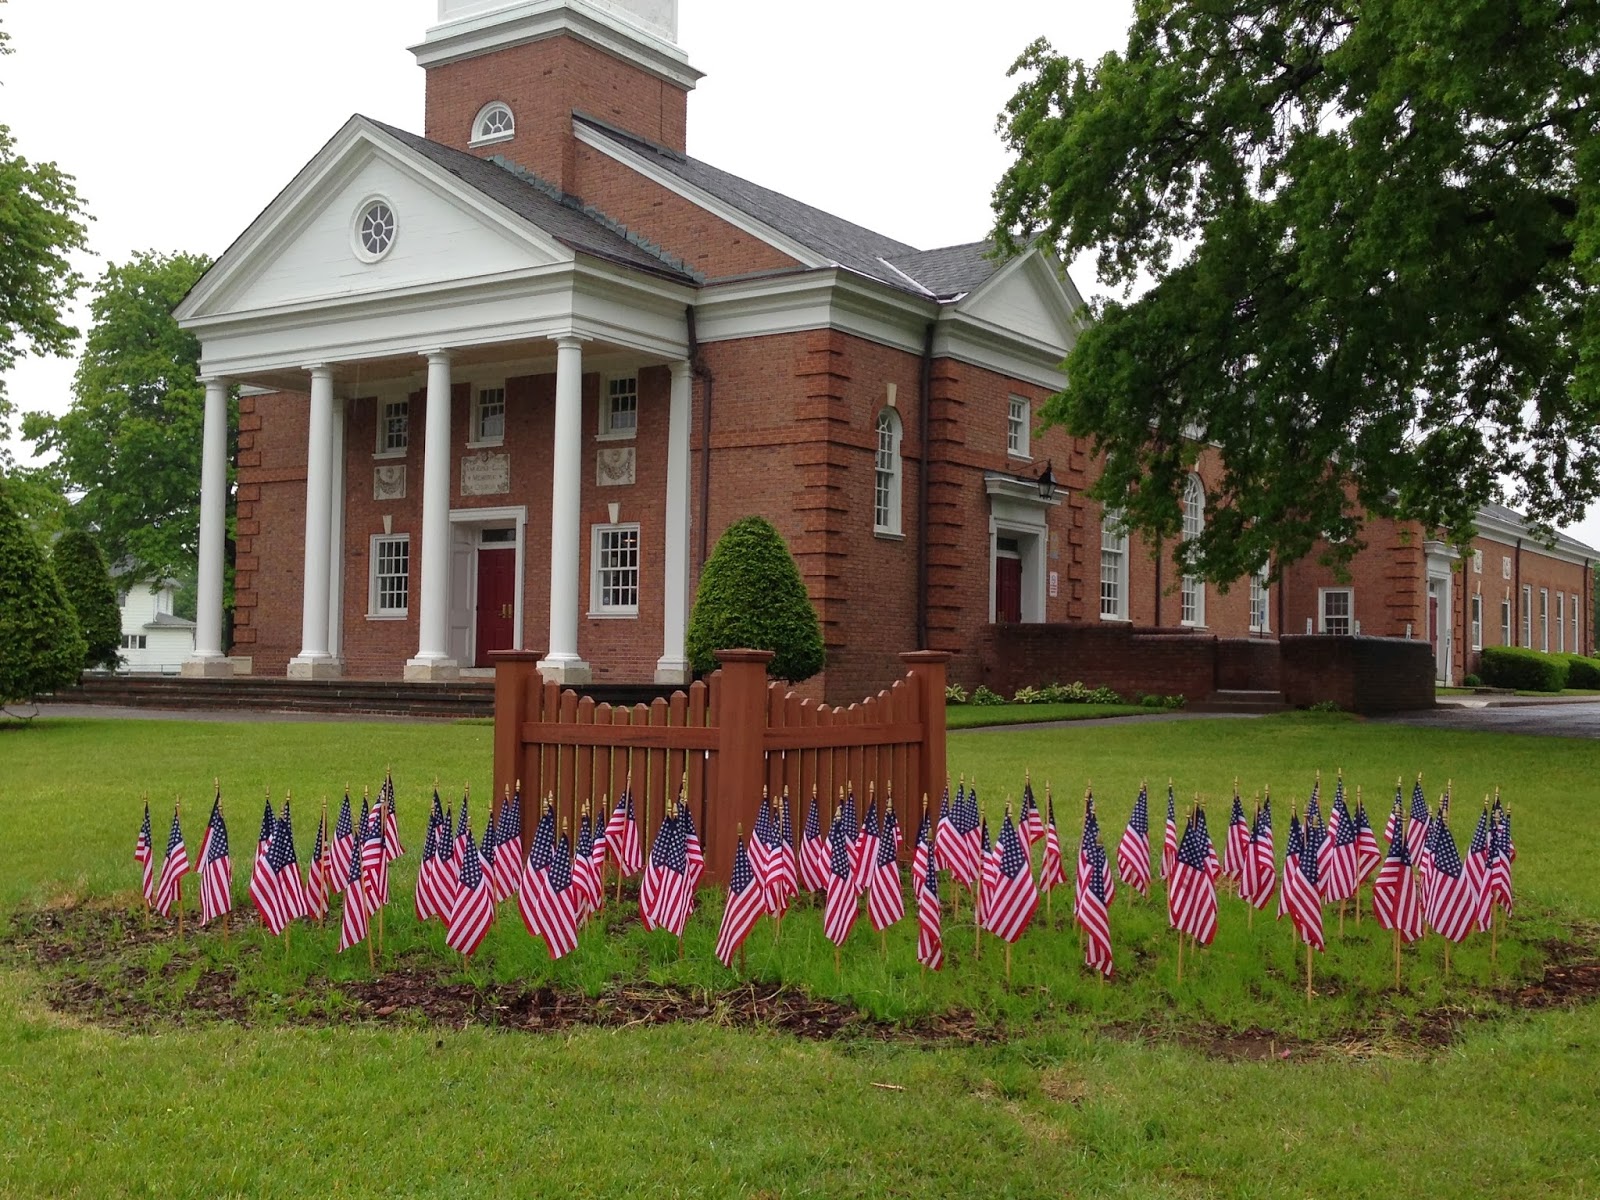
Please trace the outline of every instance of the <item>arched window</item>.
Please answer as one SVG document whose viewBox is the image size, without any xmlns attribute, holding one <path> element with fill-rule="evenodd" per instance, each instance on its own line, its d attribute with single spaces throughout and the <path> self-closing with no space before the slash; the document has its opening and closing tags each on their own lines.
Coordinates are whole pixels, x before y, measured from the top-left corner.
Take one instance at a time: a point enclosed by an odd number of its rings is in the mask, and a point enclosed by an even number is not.
<svg viewBox="0 0 1600 1200">
<path fill-rule="evenodd" d="M 470 144 L 474 146 L 490 144 L 510 140 L 514 135 L 514 118 L 510 109 L 504 102 L 494 101 L 482 108 L 474 119 Z"/>
<path fill-rule="evenodd" d="M 1204 527 L 1205 489 L 1198 476 L 1191 474 L 1186 485 L 1182 503 L 1182 537 L 1185 542 L 1199 536 Z M 1185 575 L 1181 585 L 1181 623 L 1190 626 L 1203 626 L 1205 622 L 1205 590 L 1203 580 Z"/>
<path fill-rule="evenodd" d="M 875 533 L 896 534 L 901 533 L 901 470 L 900 445 L 902 428 L 900 420 L 895 410 L 886 408 L 879 413 L 876 424 L 874 527 Z"/>
</svg>

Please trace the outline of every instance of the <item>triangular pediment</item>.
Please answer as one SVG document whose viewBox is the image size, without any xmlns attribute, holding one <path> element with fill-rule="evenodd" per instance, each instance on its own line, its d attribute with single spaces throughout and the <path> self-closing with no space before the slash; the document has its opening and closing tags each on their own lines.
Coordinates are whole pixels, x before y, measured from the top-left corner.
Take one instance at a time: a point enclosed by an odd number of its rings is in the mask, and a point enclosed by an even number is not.
<svg viewBox="0 0 1600 1200">
<path fill-rule="evenodd" d="M 956 312 L 996 331 L 1005 331 L 1064 356 L 1074 343 L 1083 320 L 1083 301 L 1054 257 L 1036 247 L 1013 259 L 956 304 Z"/>
<path fill-rule="evenodd" d="M 185 322 L 288 310 L 338 300 L 406 294 L 570 263 L 574 254 L 540 228 L 487 197 L 368 120 L 353 117 L 225 253 L 178 308 L 177 316 Z M 362 212 L 375 199 L 383 199 L 396 218 L 393 245 L 375 262 L 361 253 L 357 227 Z"/>
</svg>

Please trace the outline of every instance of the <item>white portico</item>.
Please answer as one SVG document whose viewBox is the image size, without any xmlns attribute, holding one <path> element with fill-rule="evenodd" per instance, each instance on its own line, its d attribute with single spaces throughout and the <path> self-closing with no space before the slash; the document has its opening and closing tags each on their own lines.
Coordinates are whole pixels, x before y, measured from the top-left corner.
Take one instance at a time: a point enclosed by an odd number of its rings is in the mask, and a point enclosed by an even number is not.
<svg viewBox="0 0 1600 1200">
<path fill-rule="evenodd" d="M 683 642 L 688 600 L 690 386 L 685 310 L 696 283 L 681 267 L 568 206 L 505 168 L 358 117 L 352 119 L 227 252 L 178 310 L 178 317 L 200 337 L 207 388 L 200 545 L 199 620 L 190 674 L 226 674 L 221 625 L 229 388 L 239 385 L 305 396 L 305 477 L 300 642 L 288 674 L 315 679 L 343 673 L 345 592 L 352 586 L 349 506 L 394 484 L 395 474 L 353 475 L 364 460 L 346 453 L 347 406 L 379 396 L 420 396 L 425 416 L 420 439 L 421 487 L 399 475 L 399 495 L 421 500 L 414 558 L 415 645 L 403 668 L 407 679 L 449 679 L 464 665 L 456 617 L 464 601 L 451 553 L 466 531 L 506 530 L 517 559 L 514 644 L 523 645 L 524 587 L 544 582 L 524 543 L 531 488 L 549 495 L 548 596 L 549 629 L 542 669 L 553 681 L 584 682 L 591 672 L 580 651 L 583 479 L 596 459 L 582 417 L 584 376 L 601 372 L 665 367 L 670 377 L 667 437 L 650 452 L 666 458 L 658 524 L 662 625 L 636 635 L 659 639 L 658 681 L 687 680 Z M 500 392 L 499 432 L 518 484 L 506 504 L 470 494 L 469 466 L 492 455 L 464 455 L 462 430 L 452 422 L 452 393 L 467 381 L 554 376 L 549 401 Z M 513 423 L 545 418 L 531 409 L 549 404 L 550 438 L 535 456 L 507 435 Z"/>
</svg>

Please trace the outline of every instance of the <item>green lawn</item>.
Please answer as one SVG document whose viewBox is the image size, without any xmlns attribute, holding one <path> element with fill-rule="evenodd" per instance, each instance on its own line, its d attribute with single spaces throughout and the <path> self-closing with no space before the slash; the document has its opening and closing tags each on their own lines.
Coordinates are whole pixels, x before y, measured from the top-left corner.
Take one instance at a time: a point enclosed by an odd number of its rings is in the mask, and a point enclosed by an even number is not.
<svg viewBox="0 0 1600 1200">
<path fill-rule="evenodd" d="M 709 1022 L 535 1035 L 494 1030 L 492 1011 L 462 1029 L 404 1019 L 349 1023 L 366 956 L 338 959 L 334 931 L 297 928 L 289 952 L 257 931 L 83 951 L 58 964 L 0 948 L 0 1195 L 670 1195 L 1363 1196 L 1386 1193 L 1497 1197 L 1584 1195 L 1600 1185 L 1592 1126 L 1600 1099 L 1600 1013 L 1592 1006 L 1512 1013 L 1506 992 L 1539 975 L 1548 939 L 1594 941 L 1600 898 L 1588 829 L 1600 748 L 1582 741 L 1461 734 L 1297 713 L 1274 718 L 959 734 L 950 739 L 951 770 L 976 779 L 991 814 L 1031 769 L 1037 788 L 1054 785 L 1063 832 L 1076 839 L 1079 795 L 1091 779 L 1109 841 L 1120 831 L 1141 778 L 1212 799 L 1212 833 L 1220 835 L 1235 773 L 1248 795 L 1271 783 L 1281 848 L 1289 801 L 1339 766 L 1382 812 L 1398 776 L 1424 771 L 1430 795 L 1452 777 L 1463 844 L 1477 796 L 1500 784 L 1518 817 L 1518 911 L 1496 975 L 1482 945 L 1462 948 L 1447 986 L 1437 944 L 1407 952 L 1407 989 L 1388 990 L 1388 945 L 1366 919 L 1316 964 L 1324 992 L 1308 1011 L 1288 931 L 1225 900 L 1218 942 L 1177 980 L 1158 900 L 1112 907 L 1119 976 L 1103 988 L 1079 971 L 1075 937 L 1038 926 L 1017 945 L 1009 989 L 993 939 L 978 962 L 954 920 L 947 920 L 950 967 L 925 979 L 915 970 L 910 924 L 892 929 L 887 962 L 863 916 L 837 978 L 813 912 L 792 914 L 777 945 L 765 924 L 750 938 L 749 969 L 897 1023 L 973 1009 L 991 1039 L 970 1045 L 856 1037 L 817 1041 L 717 1024 L 718 994 L 738 985 L 711 957 L 717 899 L 692 921 L 683 961 L 666 935 L 647 935 L 613 906 L 567 961 L 551 966 L 507 908 L 480 956 L 463 970 L 442 948 L 442 933 L 406 917 L 427 785 L 488 794 L 490 731 L 487 727 L 59 721 L 0 731 L 0 913 L 72 903 L 131 909 L 139 793 L 149 791 L 159 841 L 180 792 L 194 849 L 214 774 L 223 778 L 241 896 L 263 788 L 295 790 L 304 854 L 315 801 L 395 770 L 406 845 L 388 921 L 388 962 L 487 993 L 548 984 L 594 994 L 640 982 L 705 992 Z M 50 995 L 88 980 L 149 1014 L 132 1031 L 109 1004 L 98 1019 L 52 1008 Z M 188 990 L 217 971 L 233 978 L 248 1024 L 218 1023 L 191 1010 Z M 1229 1061 L 1192 1046 L 1268 1029 L 1291 1051 L 1287 1060 Z M 1445 1048 L 1424 1043 L 1460 1025 Z"/>
<path fill-rule="evenodd" d="M 1137 705 L 1077 703 L 1051 704 L 1008 704 L 994 705 L 951 705 L 946 708 L 947 728 L 954 730 L 993 726 L 1077 720 L 1147 714 L 1153 711 Z"/>
</svg>

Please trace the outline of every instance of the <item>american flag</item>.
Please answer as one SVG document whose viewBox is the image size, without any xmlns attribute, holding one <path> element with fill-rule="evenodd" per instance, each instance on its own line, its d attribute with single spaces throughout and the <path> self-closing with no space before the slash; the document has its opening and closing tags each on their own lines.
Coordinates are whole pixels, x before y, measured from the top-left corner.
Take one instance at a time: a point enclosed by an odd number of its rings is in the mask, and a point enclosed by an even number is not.
<svg viewBox="0 0 1600 1200">
<path fill-rule="evenodd" d="M 815 892 L 826 889 L 828 876 L 828 860 L 827 839 L 822 835 L 818 796 L 814 787 L 804 826 L 798 860 L 798 871 L 801 884 L 808 891 Z"/>
<path fill-rule="evenodd" d="M 1045 847 L 1041 857 L 1039 884 L 1041 889 L 1048 892 L 1065 883 L 1065 877 L 1058 830 L 1053 811 L 1053 799 L 1047 800 L 1048 814 L 1044 839 Z"/>
<path fill-rule="evenodd" d="M 1028 847 L 1045 836 L 1045 827 L 1031 785 L 1031 777 L 1025 777 L 1021 806 L 1019 816 L 1019 830 Z"/>
<path fill-rule="evenodd" d="M 1405 839 L 1403 822 L 1396 821 L 1395 837 L 1390 840 L 1389 847 L 1373 886 L 1373 911 L 1380 928 L 1399 931 L 1402 941 L 1409 944 L 1423 935 L 1423 917 L 1410 855 Z"/>
<path fill-rule="evenodd" d="M 783 888 L 786 899 L 797 897 L 799 888 L 797 855 L 789 794 L 786 786 L 783 794 L 781 823 L 778 827 L 779 847 L 778 877 Z"/>
<path fill-rule="evenodd" d="M 1014 943 L 1026 929 L 1038 904 L 1039 897 L 1021 840 L 1008 812 L 1004 818 L 997 842 L 997 868 L 992 890 L 986 887 L 984 897 L 984 918 L 988 929 L 1007 943 Z"/>
<path fill-rule="evenodd" d="M 1118 845 L 1117 856 L 1118 872 L 1123 882 L 1148 897 L 1151 883 L 1149 833 L 1148 794 L 1146 788 L 1142 783 L 1132 813 Z"/>
<path fill-rule="evenodd" d="M 499 892 L 495 862 L 498 834 L 498 824 L 491 799 L 486 818 L 486 826 L 478 845 L 480 861 L 492 902 L 496 905 L 505 897 Z"/>
<path fill-rule="evenodd" d="M 842 810 L 835 813 L 829 836 L 829 873 L 824 910 L 824 933 L 836 945 L 842 945 L 847 938 L 859 912 L 859 896 L 852 878 L 850 856 L 853 840 L 849 832 L 846 816 Z"/>
<path fill-rule="evenodd" d="M 1501 806 L 1497 788 L 1495 799 L 1495 806 L 1501 811 L 1501 820 L 1504 827 L 1504 834 L 1508 849 L 1509 862 L 1515 863 L 1517 852 L 1511 830 L 1511 815 L 1508 807 Z"/>
<path fill-rule="evenodd" d="M 339 866 L 333 886 L 334 892 L 342 892 L 346 884 L 344 865 L 348 860 L 356 843 L 353 826 L 349 793 L 347 788 L 344 793 L 333 836 L 332 852 L 333 860 Z M 437 790 L 434 796 L 437 803 Z"/>
<path fill-rule="evenodd" d="M 986 818 L 980 818 L 979 848 L 979 879 L 975 897 L 975 917 L 980 927 L 987 927 L 985 901 L 993 891 L 998 873 L 998 847 L 991 842 Z"/>
<path fill-rule="evenodd" d="M 1388 816 L 1383 836 L 1385 843 L 1392 843 L 1395 837 L 1396 831 L 1403 819 L 1403 784 L 1401 780 L 1397 779 L 1396 789 L 1391 810 Z"/>
<path fill-rule="evenodd" d="M 264 857 L 270 844 L 275 824 L 275 819 L 269 794 L 265 797 L 263 817 L 258 837 L 257 858 Z"/>
<path fill-rule="evenodd" d="M 1251 902 L 1257 910 L 1263 909 L 1269 904 L 1276 889 L 1277 870 L 1269 791 L 1263 798 L 1263 802 L 1256 819 L 1253 837 L 1253 848 L 1256 859 L 1256 888 L 1251 898 Z"/>
<path fill-rule="evenodd" d="M 967 859 L 973 876 L 970 885 L 976 895 L 983 885 L 983 863 L 989 847 L 986 825 L 981 813 L 976 783 L 966 792 L 962 815 L 958 817 Z"/>
<path fill-rule="evenodd" d="M 1194 818 L 1194 822 L 1204 846 L 1206 861 L 1206 871 L 1213 884 L 1221 874 L 1221 865 L 1208 830 L 1205 814 L 1203 807 L 1197 807 Z"/>
<path fill-rule="evenodd" d="M 199 870 L 201 890 L 202 923 L 207 924 L 232 909 L 232 872 L 227 831 L 220 807 L 220 796 L 214 802 L 208 824 Z"/>
<path fill-rule="evenodd" d="M 640 892 L 642 921 L 648 930 L 665 929 L 681 939 L 691 907 L 690 861 L 688 847 L 689 834 L 685 819 L 687 811 L 681 810 L 677 815 L 666 815 L 652 845 L 650 860 L 646 868 Z"/>
<path fill-rule="evenodd" d="M 1341 778 L 1336 788 L 1327 835 L 1317 851 L 1317 868 L 1319 892 L 1325 901 L 1335 903 L 1349 899 L 1355 892 L 1355 861 L 1357 834 L 1355 826 L 1344 800 Z"/>
<path fill-rule="evenodd" d="M 1489 929 L 1492 912 L 1492 900 L 1487 885 L 1489 848 L 1490 844 L 1489 815 L 1487 802 L 1479 817 L 1465 863 L 1465 869 L 1475 901 L 1473 928 L 1482 931 Z"/>
<path fill-rule="evenodd" d="M 519 782 L 517 790 L 514 794 L 507 788 L 502 800 L 496 834 L 496 847 L 495 894 L 497 903 L 517 891 L 523 857 L 522 838 L 522 805 Z"/>
<path fill-rule="evenodd" d="M 397 816 L 395 809 L 396 797 L 392 774 L 386 771 L 385 780 L 380 790 L 379 802 L 384 811 L 384 851 L 386 861 L 392 861 L 405 853 L 400 839 Z M 389 899 L 385 895 L 385 904 Z"/>
<path fill-rule="evenodd" d="M 1383 854 L 1364 807 L 1359 800 L 1355 814 L 1355 880 L 1357 888 L 1368 879 L 1381 863 Z"/>
<path fill-rule="evenodd" d="M 586 803 L 582 812 L 572 859 L 571 870 L 574 897 L 573 904 L 579 921 L 584 921 L 597 907 L 597 895 L 600 890 L 600 881 L 594 874 L 593 855 L 595 836 L 595 823 L 592 819 Z"/>
<path fill-rule="evenodd" d="M 940 811 L 934 834 L 935 841 L 934 860 L 936 868 L 948 869 L 954 878 L 970 884 L 971 872 L 966 863 L 966 847 L 956 820 L 957 806 L 953 804 L 947 780 L 941 800 Z"/>
<path fill-rule="evenodd" d="M 622 877 L 628 877 L 638 873 L 643 869 L 643 857 L 641 843 L 631 790 L 625 790 L 619 797 L 606 825 L 605 840 L 607 850 Z"/>
<path fill-rule="evenodd" d="M 774 801 L 767 807 L 767 818 L 760 834 L 766 874 L 762 882 L 767 911 L 778 916 L 783 914 L 790 898 L 797 894 L 794 859 L 784 840 L 782 822 Z"/>
<path fill-rule="evenodd" d="M 459 838 L 462 862 L 456 899 L 447 922 L 446 946 L 466 956 L 473 954 L 481 944 L 493 920 L 494 910 L 489 886 L 469 824 Z M 376 841 L 382 846 L 381 831 Z"/>
<path fill-rule="evenodd" d="M 277 819 L 266 855 L 258 861 L 250 883 L 250 894 L 261 916 L 263 926 L 274 935 L 281 935 L 290 921 L 304 915 L 305 903 L 294 844 L 289 800 L 286 796 L 283 814 Z"/>
<path fill-rule="evenodd" d="M 1179 845 L 1175 814 L 1175 800 L 1172 782 L 1169 779 L 1168 798 L 1161 863 L 1159 871 L 1160 877 L 1170 883 Z"/>
<path fill-rule="evenodd" d="M 1405 834 L 1405 842 L 1410 849 L 1412 859 L 1420 868 L 1422 857 L 1426 850 L 1427 832 L 1430 821 L 1430 813 L 1423 790 L 1421 774 L 1419 774 L 1412 790 L 1408 825 Z"/>
<path fill-rule="evenodd" d="M 852 847 L 851 858 L 852 880 L 858 894 L 864 894 L 870 885 L 873 866 L 876 860 L 880 841 L 876 799 L 872 798 L 869 802 L 865 820 Z"/>
<path fill-rule="evenodd" d="M 1209 945 L 1214 938 L 1217 922 L 1217 903 L 1214 878 L 1210 871 L 1207 852 L 1209 840 L 1204 831 L 1203 810 L 1197 810 L 1193 818 L 1187 822 L 1169 884 L 1169 919 L 1175 928 L 1192 936 L 1202 944 Z"/>
<path fill-rule="evenodd" d="M 942 935 L 942 918 L 935 858 L 929 836 L 928 821 L 925 815 L 918 837 L 918 845 L 913 864 L 913 881 L 916 888 L 918 907 L 918 938 L 917 955 L 919 963 L 932 970 L 940 970 L 943 964 Z"/>
<path fill-rule="evenodd" d="M 543 938 L 542 913 L 554 902 L 549 893 L 548 873 L 554 856 L 556 826 L 553 806 L 546 805 L 535 827 L 531 849 L 521 865 L 521 880 L 517 895 L 518 911 L 530 935 Z"/>
<path fill-rule="evenodd" d="M 368 811 L 366 797 L 364 797 L 358 833 L 361 838 L 365 894 L 373 912 L 387 903 L 387 875 L 381 810 Z"/>
<path fill-rule="evenodd" d="M 770 867 L 768 857 L 770 849 L 766 833 L 771 817 L 767 789 L 763 788 L 762 798 L 758 806 L 747 853 L 757 885 L 760 889 L 770 912 L 777 911 L 777 899 L 769 884 Z"/>
<path fill-rule="evenodd" d="M 1503 811 L 1491 821 L 1490 844 L 1486 888 L 1492 904 L 1499 904 L 1508 916 L 1513 912 L 1513 893 L 1511 871 L 1511 860 L 1508 824 Z"/>
<path fill-rule="evenodd" d="M 258 843 L 258 849 L 248 886 L 248 893 L 258 912 L 263 926 L 275 934 L 280 933 L 288 919 L 280 917 L 280 902 L 277 879 L 268 859 L 274 839 L 270 830 L 266 840 Z M 274 826 L 277 818 L 273 817 L 272 821 Z M 269 805 L 268 814 L 272 815 Z"/>
<path fill-rule="evenodd" d="M 605 894 L 604 883 L 604 867 L 607 851 L 607 845 L 605 828 L 597 811 L 594 816 L 591 842 L 588 852 L 589 865 L 588 870 L 589 883 L 593 890 L 591 911 L 596 912 L 603 906 Z"/>
<path fill-rule="evenodd" d="M 881 932 L 904 917 L 905 909 L 903 890 L 896 850 L 896 817 L 892 807 L 886 807 L 885 824 L 881 837 L 877 841 L 877 848 L 872 865 L 868 901 L 869 917 L 875 929 Z"/>
<path fill-rule="evenodd" d="M 368 915 L 370 911 L 363 880 L 361 846 L 352 838 L 347 864 L 342 871 L 345 882 L 339 948 L 341 953 L 366 939 L 369 929 Z"/>
<path fill-rule="evenodd" d="M 1260 892 L 1259 861 L 1257 851 L 1259 816 L 1259 806 L 1255 815 L 1248 825 L 1248 833 L 1243 847 L 1238 856 L 1239 867 L 1238 890 L 1240 898 L 1253 907 L 1257 907 L 1254 899 Z"/>
<path fill-rule="evenodd" d="M 434 875 L 444 819 L 438 794 L 435 790 L 419 865 L 415 891 L 415 909 L 417 920 L 421 922 L 442 913 L 436 899 Z"/>
<path fill-rule="evenodd" d="M 1113 970 L 1113 958 L 1109 930 L 1108 861 L 1104 847 L 1100 844 L 1096 828 L 1093 841 L 1084 852 L 1089 868 L 1084 887 L 1077 900 L 1076 919 L 1084 934 L 1085 964 L 1109 978 Z"/>
<path fill-rule="evenodd" d="M 464 862 L 465 846 L 463 840 L 469 829 L 469 818 L 468 814 L 470 793 L 468 789 L 464 789 L 459 818 L 456 823 L 452 855 L 450 862 L 454 888 L 458 893 L 460 889 L 460 872 Z"/>
<path fill-rule="evenodd" d="M 1242 878 L 1243 860 L 1250 834 L 1250 829 L 1246 822 L 1241 798 L 1236 787 L 1233 795 L 1228 828 L 1226 834 L 1222 867 L 1222 875 L 1237 882 Z"/>
<path fill-rule="evenodd" d="M 1461 943 L 1475 927 L 1478 905 L 1477 892 L 1473 880 L 1465 868 L 1453 837 L 1449 830 L 1445 813 L 1442 809 L 1430 826 L 1431 870 L 1424 899 L 1426 919 L 1435 932 L 1453 942 Z"/>
<path fill-rule="evenodd" d="M 574 859 L 572 845 L 564 827 L 556 846 L 547 875 L 550 906 L 541 912 L 541 923 L 551 960 L 557 960 L 576 948 L 579 913 L 582 902 L 573 872 Z"/>
<path fill-rule="evenodd" d="M 445 804 L 442 808 L 442 823 L 436 849 L 434 874 L 435 914 L 446 926 L 459 889 L 459 854 L 454 830 L 452 808 Z"/>
<path fill-rule="evenodd" d="M 141 866 L 142 871 L 141 892 L 148 906 L 153 900 L 154 894 L 152 830 L 148 802 L 145 802 L 143 820 L 137 840 L 134 856 L 136 862 Z"/>
<path fill-rule="evenodd" d="M 1073 914 L 1077 916 L 1082 897 L 1089 887 L 1089 879 L 1091 872 L 1090 849 L 1099 839 L 1098 820 L 1093 808 L 1092 800 L 1086 799 L 1083 831 L 1076 860 Z"/>
<path fill-rule="evenodd" d="M 1303 941 L 1321 951 L 1325 949 L 1321 904 L 1317 888 L 1315 859 L 1305 842 L 1298 814 L 1292 813 L 1290 823 L 1280 895 L 1280 916 L 1288 915 Z"/>
<path fill-rule="evenodd" d="M 305 895 L 305 916 L 320 921 L 325 918 L 329 910 L 331 863 L 331 849 L 326 839 L 326 806 L 320 815 L 311 858 L 308 868 Z"/>
<path fill-rule="evenodd" d="M 701 843 L 689 808 L 680 793 L 677 804 L 679 821 L 683 838 L 686 865 L 683 901 L 685 920 L 693 904 L 694 893 L 705 871 L 705 861 Z"/>
<path fill-rule="evenodd" d="M 732 967 L 733 956 L 766 908 L 762 887 L 756 880 L 750 857 L 746 851 L 743 839 L 738 838 L 736 844 L 732 874 L 715 949 L 716 957 L 727 967 Z"/>
</svg>

